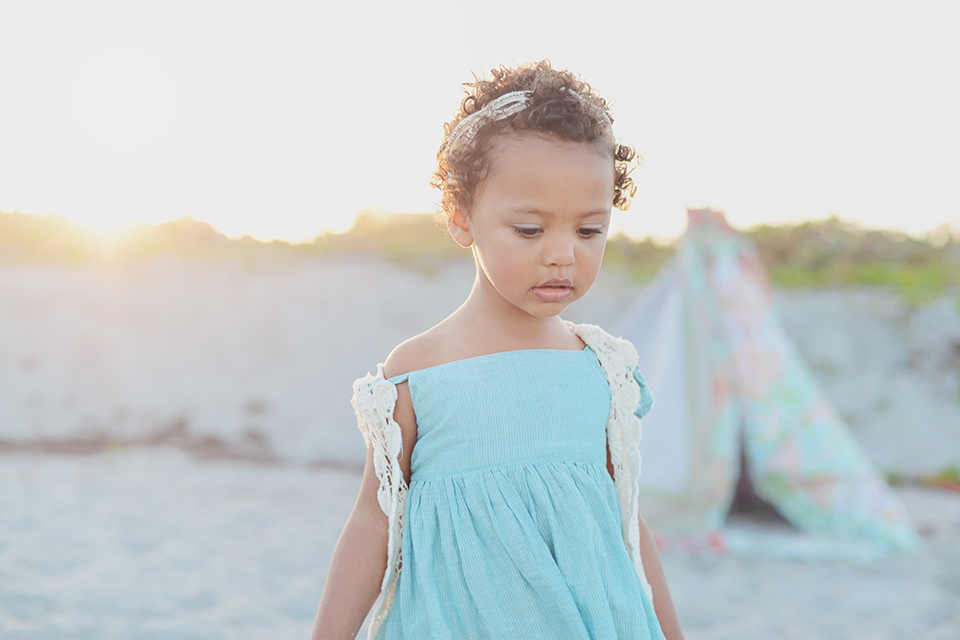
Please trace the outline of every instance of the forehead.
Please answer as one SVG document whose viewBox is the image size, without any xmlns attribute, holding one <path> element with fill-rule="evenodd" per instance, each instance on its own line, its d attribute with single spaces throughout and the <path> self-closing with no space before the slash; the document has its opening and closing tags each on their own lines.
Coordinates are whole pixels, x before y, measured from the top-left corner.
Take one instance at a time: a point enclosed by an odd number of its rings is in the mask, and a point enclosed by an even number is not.
<svg viewBox="0 0 960 640">
<path fill-rule="evenodd" d="M 488 174 L 478 190 L 478 198 L 495 197 L 517 200 L 527 199 L 548 202 L 564 201 L 579 208 L 612 208 L 615 173 L 614 156 L 602 139 L 592 142 L 575 142 L 529 134 L 502 137 L 494 143 L 489 156 L 490 166 Z"/>
<path fill-rule="evenodd" d="M 606 158 L 613 168 L 613 147 L 612 140 L 606 136 L 601 137 L 593 141 L 577 141 L 564 139 L 551 134 L 529 131 L 513 132 L 509 131 L 499 134 L 491 141 L 487 157 L 493 163 L 505 154 L 524 154 L 531 155 L 541 153 L 551 153 L 560 152 L 593 154 Z"/>
</svg>

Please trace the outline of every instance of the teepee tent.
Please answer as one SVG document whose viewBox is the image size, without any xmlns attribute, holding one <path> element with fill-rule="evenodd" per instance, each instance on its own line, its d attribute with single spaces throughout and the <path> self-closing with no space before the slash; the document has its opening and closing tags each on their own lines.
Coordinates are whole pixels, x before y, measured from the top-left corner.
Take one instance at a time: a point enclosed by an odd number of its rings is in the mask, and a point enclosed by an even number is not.
<svg viewBox="0 0 960 640">
<path fill-rule="evenodd" d="M 708 541 L 721 536 L 741 470 L 742 450 L 754 492 L 800 530 L 828 539 L 862 542 L 890 551 L 914 548 L 918 540 L 899 501 L 858 446 L 841 417 L 831 405 L 779 323 L 771 305 L 770 287 L 754 244 L 729 226 L 721 213 L 708 210 L 688 210 L 688 229 L 674 257 L 648 286 L 614 329 L 637 345 L 642 370 L 656 397 L 655 408 L 643 421 L 641 509 L 650 525 L 668 538 Z"/>
</svg>

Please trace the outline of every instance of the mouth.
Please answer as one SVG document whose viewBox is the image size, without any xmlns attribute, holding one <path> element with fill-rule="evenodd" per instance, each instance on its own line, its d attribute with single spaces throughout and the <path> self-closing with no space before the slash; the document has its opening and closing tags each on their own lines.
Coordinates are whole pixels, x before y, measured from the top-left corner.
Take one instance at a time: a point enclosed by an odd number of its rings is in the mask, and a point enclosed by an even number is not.
<svg viewBox="0 0 960 640">
<path fill-rule="evenodd" d="M 547 302 L 559 302 L 569 297 L 573 292 L 573 282 L 568 278 L 555 278 L 544 282 L 531 288 L 531 291 L 538 297 Z"/>
</svg>

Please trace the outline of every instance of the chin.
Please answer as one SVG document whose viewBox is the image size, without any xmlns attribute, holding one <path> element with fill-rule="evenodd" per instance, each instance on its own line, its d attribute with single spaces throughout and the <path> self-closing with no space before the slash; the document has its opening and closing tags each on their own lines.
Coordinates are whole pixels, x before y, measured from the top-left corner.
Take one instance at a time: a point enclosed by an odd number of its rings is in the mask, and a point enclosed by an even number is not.
<svg viewBox="0 0 960 640">
<path fill-rule="evenodd" d="M 532 309 L 527 309 L 528 313 L 533 316 L 543 318 L 548 318 L 557 316 L 564 312 L 569 307 L 571 303 L 570 301 L 564 301 L 562 302 L 542 302 Z"/>
</svg>

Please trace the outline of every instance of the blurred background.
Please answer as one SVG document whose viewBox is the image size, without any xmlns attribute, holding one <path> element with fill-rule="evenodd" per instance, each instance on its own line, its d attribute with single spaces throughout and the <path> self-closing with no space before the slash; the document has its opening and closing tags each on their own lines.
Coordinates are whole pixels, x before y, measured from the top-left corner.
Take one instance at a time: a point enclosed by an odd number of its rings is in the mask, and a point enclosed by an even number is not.
<svg viewBox="0 0 960 640">
<path fill-rule="evenodd" d="M 577 71 L 614 104 L 616 134 L 643 155 L 632 210 L 615 214 L 602 277 L 568 319 L 614 325 L 677 249 L 688 206 L 714 206 L 759 248 L 783 325 L 864 451 L 894 485 L 924 542 L 918 553 L 872 560 L 801 558 L 763 551 L 664 557 L 687 638 L 960 638 L 960 499 L 955 491 L 960 455 L 960 181 L 959 9 L 947 2 L 817 2 L 794 6 L 755 2 L 439 3 L 340 5 L 295 2 L 7 3 L 0 8 L 0 613 L 0 636 L 14 638 L 302 638 L 308 635 L 333 546 L 357 492 L 364 452 L 349 402 L 352 381 L 375 367 L 397 343 L 431 326 L 459 305 L 472 285 L 473 263 L 431 219 L 435 198 L 428 185 L 443 127 L 464 95 L 459 84 L 500 64 L 545 59 Z M 755 515 L 746 528 L 779 527 Z"/>
</svg>

